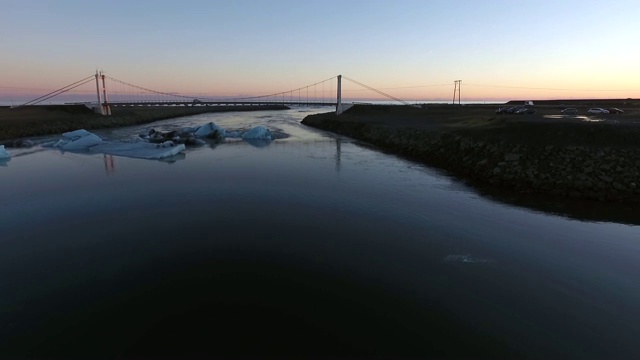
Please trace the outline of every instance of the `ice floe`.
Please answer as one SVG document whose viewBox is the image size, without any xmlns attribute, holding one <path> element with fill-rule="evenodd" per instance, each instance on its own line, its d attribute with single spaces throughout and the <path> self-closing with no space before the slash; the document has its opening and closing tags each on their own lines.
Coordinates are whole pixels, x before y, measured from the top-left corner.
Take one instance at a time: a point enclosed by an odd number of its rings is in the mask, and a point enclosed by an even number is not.
<svg viewBox="0 0 640 360">
<path fill-rule="evenodd" d="M 154 129 L 149 130 L 147 133 L 139 134 L 137 141 L 141 140 L 156 143 L 162 143 L 166 141 L 171 141 L 178 144 L 183 144 L 193 146 L 199 146 L 204 145 L 207 143 L 199 138 L 207 138 L 216 141 L 223 141 L 225 137 L 225 129 L 221 128 L 212 122 L 199 127 L 189 127 L 178 130 L 174 130 L 165 132 Z"/>
<path fill-rule="evenodd" d="M 93 146 L 97 145 L 102 143 L 103 141 L 100 137 L 83 129 L 74 131 L 71 132 L 63 133 L 61 138 L 58 142 L 53 145 L 53 147 L 59 148 L 70 151 L 77 150 L 86 150 Z"/>
<path fill-rule="evenodd" d="M 11 159 L 11 155 L 5 150 L 4 145 L 0 145 L 0 166 L 7 166 L 7 164 Z"/>
<path fill-rule="evenodd" d="M 52 147 L 68 151 L 81 151 L 137 158 L 148 159 L 162 159 L 176 155 L 185 150 L 185 144 L 180 144 L 176 145 L 171 141 L 164 141 L 158 144 L 146 142 L 132 142 L 134 143 L 104 141 L 98 136 L 83 129 L 62 134 L 62 138 L 56 142 L 46 144 Z"/>
<path fill-rule="evenodd" d="M 218 142 L 224 141 L 226 137 L 241 139 L 252 146 L 261 147 L 268 146 L 273 139 L 288 137 L 283 133 L 277 131 L 273 132 L 264 126 L 256 126 L 248 130 L 234 130 L 228 131 L 211 122 L 201 126 L 185 128 L 180 130 L 160 131 L 153 129 L 129 139 L 125 142 L 121 141 L 106 141 L 95 134 L 83 129 L 73 131 L 62 134 L 60 139 L 42 144 L 42 146 L 56 148 L 66 151 L 101 153 L 112 155 L 148 159 L 162 159 L 175 156 L 186 150 L 186 145 L 204 145 L 211 140 Z"/>
<path fill-rule="evenodd" d="M 245 140 L 249 139 L 256 140 L 272 140 L 272 135 L 269 129 L 264 126 L 257 126 L 247 131 L 242 134 L 242 138 Z"/>
<path fill-rule="evenodd" d="M 0 145 L 0 160 L 5 160 L 10 158 L 11 156 L 5 149 L 4 145 Z"/>
<path fill-rule="evenodd" d="M 254 145 L 258 142 L 260 146 L 267 146 L 272 139 L 288 137 L 286 134 L 279 132 L 273 132 L 264 126 L 257 126 L 247 130 L 227 130 L 219 126 L 212 122 L 206 124 L 198 127 L 189 127 L 178 130 L 174 130 L 165 132 L 152 129 L 145 133 L 137 136 L 144 141 L 159 143 L 170 140 L 176 143 L 188 145 L 203 145 L 207 143 L 202 138 L 211 139 L 220 143 L 228 138 L 233 139 L 242 139 Z"/>
<path fill-rule="evenodd" d="M 194 133 L 195 136 L 200 137 L 204 137 L 218 139 L 225 139 L 225 129 L 218 126 L 212 122 L 210 122 L 198 128 Z"/>
</svg>

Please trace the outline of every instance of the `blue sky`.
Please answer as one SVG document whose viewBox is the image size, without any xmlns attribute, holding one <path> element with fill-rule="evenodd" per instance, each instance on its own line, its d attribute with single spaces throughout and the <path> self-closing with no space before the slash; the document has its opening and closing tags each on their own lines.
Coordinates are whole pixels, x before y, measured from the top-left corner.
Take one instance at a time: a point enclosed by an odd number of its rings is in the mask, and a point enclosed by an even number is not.
<svg viewBox="0 0 640 360">
<path fill-rule="evenodd" d="M 130 1 L 58 1 L 0 0 L 0 100 L 19 87 L 30 89 L 49 88 L 54 89 L 89 75 L 97 68 L 116 78 L 162 91 L 220 94 L 259 94 L 292 89 L 342 74 L 405 99 L 450 98 L 454 80 L 463 79 L 463 98 L 640 97 L 640 49 L 638 45 L 640 1 L 439 1 L 378 1 L 374 0 L 312 1 Z"/>
</svg>

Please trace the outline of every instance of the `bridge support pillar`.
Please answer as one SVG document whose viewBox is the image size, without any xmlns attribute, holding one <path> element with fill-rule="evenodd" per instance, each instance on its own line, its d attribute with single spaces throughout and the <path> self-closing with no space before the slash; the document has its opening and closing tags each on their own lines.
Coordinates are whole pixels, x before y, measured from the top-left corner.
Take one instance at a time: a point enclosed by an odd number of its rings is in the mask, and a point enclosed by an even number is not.
<svg viewBox="0 0 640 360">
<path fill-rule="evenodd" d="M 97 70 L 96 71 L 95 78 L 96 82 L 97 100 L 97 106 L 92 109 L 95 111 L 93 112 L 102 114 L 102 109 L 100 104 L 102 103 L 101 99 L 99 81 L 99 74 Z"/>
<path fill-rule="evenodd" d="M 105 75 L 101 72 L 102 83 L 103 87 L 103 93 L 102 114 L 105 115 L 111 115 L 111 111 L 110 107 L 108 103 L 108 99 L 106 87 Z"/>
<path fill-rule="evenodd" d="M 96 81 L 97 101 L 98 99 L 97 106 L 93 108 L 94 112 L 103 115 L 111 115 L 111 110 L 108 104 L 106 86 L 105 75 L 101 72 L 96 71 L 95 77 Z M 100 79 L 102 79 L 102 96 L 100 89 Z"/>
<path fill-rule="evenodd" d="M 338 75 L 337 78 L 337 100 L 336 111 L 336 115 L 339 115 L 351 108 L 354 105 L 351 103 L 344 104 L 342 103 L 341 90 L 342 90 L 341 83 L 342 75 Z"/>
</svg>

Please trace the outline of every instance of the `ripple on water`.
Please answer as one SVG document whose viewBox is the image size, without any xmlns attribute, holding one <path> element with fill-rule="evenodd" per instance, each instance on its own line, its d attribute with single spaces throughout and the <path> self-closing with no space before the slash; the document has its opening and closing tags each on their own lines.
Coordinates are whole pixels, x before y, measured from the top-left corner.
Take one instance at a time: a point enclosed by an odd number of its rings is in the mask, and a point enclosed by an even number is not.
<svg viewBox="0 0 640 360">
<path fill-rule="evenodd" d="M 452 254 L 454 255 L 449 255 L 444 258 L 444 262 L 451 263 L 490 263 L 495 262 L 491 259 L 485 258 L 475 257 L 470 254 Z"/>
</svg>

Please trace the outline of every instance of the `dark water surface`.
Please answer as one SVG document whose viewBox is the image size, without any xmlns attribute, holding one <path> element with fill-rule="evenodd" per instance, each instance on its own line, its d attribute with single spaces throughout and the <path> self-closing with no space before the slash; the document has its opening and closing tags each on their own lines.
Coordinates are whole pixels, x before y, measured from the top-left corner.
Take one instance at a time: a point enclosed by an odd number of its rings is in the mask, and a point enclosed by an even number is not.
<svg viewBox="0 0 640 360">
<path fill-rule="evenodd" d="M 262 124 L 292 135 L 262 148 L 240 141 L 193 149 L 172 163 L 45 150 L 14 157 L 0 173 L 0 356 L 56 356 L 109 357 L 147 355 L 335 355 L 602 358 L 640 357 L 640 226 L 579 221 L 494 202 L 433 169 L 372 150 L 347 140 L 306 128 L 297 123 L 306 113 L 295 111 L 200 115 L 155 124 L 165 129 L 213 121 L 227 129 Z M 102 133 L 106 137 L 125 138 L 140 131 L 138 127 Z"/>
</svg>

